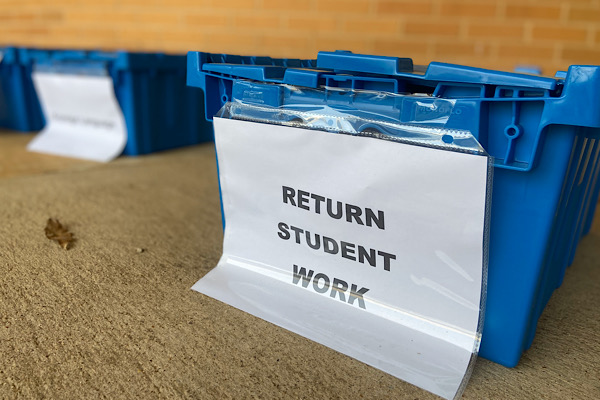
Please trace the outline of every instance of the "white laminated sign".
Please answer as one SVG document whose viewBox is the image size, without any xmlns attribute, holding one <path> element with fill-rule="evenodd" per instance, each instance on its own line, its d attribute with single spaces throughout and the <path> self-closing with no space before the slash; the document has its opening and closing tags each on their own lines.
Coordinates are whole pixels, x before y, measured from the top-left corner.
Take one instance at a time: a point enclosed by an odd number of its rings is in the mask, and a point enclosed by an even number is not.
<svg viewBox="0 0 600 400">
<path fill-rule="evenodd" d="M 223 254 L 216 268 L 194 285 L 194 289 L 357 359 L 445 398 L 453 398 L 461 393 L 478 349 L 481 329 L 482 291 L 485 286 L 485 258 L 484 233 L 489 166 L 487 156 L 411 145 L 372 138 L 229 119 L 215 118 L 214 122 L 224 213 L 226 221 Z"/>
<path fill-rule="evenodd" d="M 127 142 L 127 133 L 123 114 L 114 92 L 113 81 L 110 76 L 82 75 L 48 72 L 33 72 L 33 79 L 46 119 L 46 126 L 28 145 L 28 150 L 63 156 L 105 162 L 112 160 L 121 154 Z"/>
</svg>

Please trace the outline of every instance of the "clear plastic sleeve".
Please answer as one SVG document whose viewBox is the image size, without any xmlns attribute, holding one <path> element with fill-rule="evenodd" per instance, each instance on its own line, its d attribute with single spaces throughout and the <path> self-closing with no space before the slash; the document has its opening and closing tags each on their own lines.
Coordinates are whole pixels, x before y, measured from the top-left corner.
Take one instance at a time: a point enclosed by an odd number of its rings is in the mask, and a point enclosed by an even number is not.
<svg viewBox="0 0 600 400">
<path fill-rule="evenodd" d="M 427 95 L 401 95 L 385 92 L 331 88 L 310 89 L 287 85 L 273 85 L 257 84 L 247 81 L 238 81 L 236 85 L 232 101 L 225 104 L 217 115 L 219 117 L 290 126 L 356 135 L 376 137 L 380 139 L 485 155 L 485 151 L 474 136 L 468 130 L 450 129 L 445 127 L 453 111 L 455 100 L 438 98 Z M 256 93 L 268 86 L 276 87 L 282 91 L 280 104 L 275 106 L 253 101 L 258 97 Z M 307 99 L 316 100 L 311 104 L 301 103 Z M 355 105 L 369 105 L 368 109 Z M 327 101 L 334 97 L 335 101 Z M 341 97 L 346 103 L 340 101 Z"/>
</svg>

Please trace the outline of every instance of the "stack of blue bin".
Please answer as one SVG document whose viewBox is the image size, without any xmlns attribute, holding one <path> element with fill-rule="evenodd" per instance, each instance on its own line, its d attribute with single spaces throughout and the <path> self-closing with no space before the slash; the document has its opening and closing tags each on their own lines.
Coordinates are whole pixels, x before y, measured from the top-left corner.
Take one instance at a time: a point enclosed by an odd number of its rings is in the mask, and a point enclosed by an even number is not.
<svg viewBox="0 0 600 400">
<path fill-rule="evenodd" d="M 455 107 L 445 127 L 471 131 L 494 160 L 494 180 L 491 219 L 486 313 L 480 355 L 506 366 L 516 366 L 523 352 L 532 344 L 538 320 L 554 289 L 561 285 L 566 268 L 571 264 L 580 238 L 589 231 L 599 194 L 600 146 L 600 66 L 572 66 L 561 77 L 549 78 L 433 62 L 421 72 L 417 72 L 410 59 L 352 54 L 348 52 L 320 52 L 316 60 L 282 60 L 189 52 L 187 84 L 202 89 L 206 97 L 206 115 L 209 120 L 227 101 L 238 100 L 252 104 L 277 107 L 289 104 L 313 104 L 373 111 L 401 122 L 409 121 L 402 112 L 402 102 L 376 105 L 353 103 L 352 97 L 340 95 L 336 88 L 373 90 L 400 94 L 417 93 L 455 100 Z M 323 89 L 321 96 L 314 91 L 292 91 L 285 97 L 280 84 Z"/>
<path fill-rule="evenodd" d="M 186 57 L 156 53 L 134 53 L 122 51 L 113 52 L 91 51 L 30 49 L 19 48 L 8 51 L 2 63 L 3 68 L 10 66 L 13 75 L 6 79 L 13 79 L 12 86 L 19 87 L 27 101 L 23 101 L 11 92 L 0 97 L 0 126 L 12 129 L 27 131 L 41 129 L 43 125 L 43 118 L 39 112 L 39 102 L 33 88 L 31 74 L 34 70 L 95 75 L 106 74 L 113 78 L 115 95 L 124 115 L 127 131 L 127 143 L 123 153 L 127 155 L 138 155 L 190 145 L 212 140 L 212 127 L 199 110 L 204 110 L 204 98 L 203 94 L 186 86 Z M 4 108 L 7 118 L 18 123 L 5 123 L 1 117 Z M 2 107 L 3 102 L 9 106 Z"/>
</svg>

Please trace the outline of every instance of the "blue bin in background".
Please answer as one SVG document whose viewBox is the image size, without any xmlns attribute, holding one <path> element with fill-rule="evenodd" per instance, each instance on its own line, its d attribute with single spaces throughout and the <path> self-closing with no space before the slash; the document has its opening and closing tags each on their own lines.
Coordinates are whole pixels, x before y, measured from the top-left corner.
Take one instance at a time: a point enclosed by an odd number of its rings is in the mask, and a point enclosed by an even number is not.
<svg viewBox="0 0 600 400">
<path fill-rule="evenodd" d="M 561 285 L 566 267 L 571 264 L 580 238 L 589 231 L 599 194 L 600 148 L 600 66 L 572 66 L 561 77 L 550 78 L 433 62 L 426 68 L 414 67 L 411 59 L 361 55 L 344 52 L 320 52 L 316 60 L 281 60 L 190 52 L 188 58 L 187 85 L 202 89 L 206 97 L 206 115 L 209 119 L 228 101 L 235 99 L 250 103 L 275 107 L 294 104 L 312 104 L 368 110 L 401 122 L 413 121 L 404 116 L 402 102 L 374 104 L 361 103 L 360 99 L 327 88 L 363 89 L 396 93 L 422 93 L 456 101 L 446 127 L 471 131 L 494 160 L 494 181 L 491 217 L 486 313 L 479 356 L 510 367 L 517 364 L 523 352 L 531 346 L 539 318 L 553 291 Z M 292 91 L 284 97 L 281 84 L 324 89 L 322 95 L 314 91 Z"/>
<path fill-rule="evenodd" d="M 0 128 L 25 132 L 42 130 L 44 123 L 44 119 L 31 77 L 31 69 L 24 65 L 20 62 L 18 50 L 12 47 L 0 48 Z"/>
<path fill-rule="evenodd" d="M 122 51 L 112 52 L 67 50 L 17 49 L 20 64 L 29 72 L 36 69 L 61 73 L 95 74 L 104 73 L 112 77 L 116 97 L 123 112 L 127 130 L 127 143 L 123 153 L 127 155 L 140 155 L 199 143 L 212 140 L 212 127 L 199 110 L 204 110 L 204 97 L 202 93 L 186 86 L 186 57 L 182 55 L 168 55 L 157 53 L 134 53 Z"/>
</svg>

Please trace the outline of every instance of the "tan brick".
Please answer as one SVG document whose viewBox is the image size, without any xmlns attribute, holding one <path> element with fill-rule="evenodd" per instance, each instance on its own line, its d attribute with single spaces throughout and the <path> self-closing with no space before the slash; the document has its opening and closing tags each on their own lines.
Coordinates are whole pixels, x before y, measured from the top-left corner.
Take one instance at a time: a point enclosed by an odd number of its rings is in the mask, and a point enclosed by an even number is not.
<svg viewBox="0 0 600 400">
<path fill-rule="evenodd" d="M 2 12 L 0 15 L 0 21 L 3 23 L 17 22 L 20 23 L 27 23 L 37 18 L 37 14 L 33 12 Z"/>
<path fill-rule="evenodd" d="M 295 13 L 301 11 L 306 11 L 310 10 L 311 2 L 302 0 L 263 0 L 263 10 L 271 10 L 288 11 L 291 13 Z"/>
<path fill-rule="evenodd" d="M 124 7 L 122 6 L 147 6 L 150 2 L 147 0 L 119 0 L 114 2 L 115 4 L 116 2 L 118 6 Z M 96 0 L 94 0 L 95 3 Z"/>
<path fill-rule="evenodd" d="M 161 41 L 180 42 L 186 42 L 204 40 L 206 34 L 202 32 L 198 31 L 182 30 L 161 30 L 159 33 L 159 38 Z"/>
<path fill-rule="evenodd" d="M 569 46 L 562 49 L 561 57 L 560 58 L 569 64 L 589 64 L 600 65 L 600 50 L 596 49 L 590 49 L 583 47 L 573 47 Z"/>
<path fill-rule="evenodd" d="M 381 0 L 377 5 L 376 12 L 381 15 L 428 15 L 432 13 L 433 9 L 432 0 L 410 1 Z"/>
<path fill-rule="evenodd" d="M 363 18 L 357 19 L 345 18 L 343 22 L 343 30 L 352 34 L 357 34 L 377 36 L 384 37 L 390 35 L 398 35 L 400 32 L 400 22 L 396 19 L 387 19 L 387 20 L 371 18 Z"/>
<path fill-rule="evenodd" d="M 8 43 L 41 43 L 49 47 L 106 47 L 184 51 L 188 49 L 203 49 L 250 54 L 276 54 L 294 57 L 314 57 L 317 50 L 349 49 L 358 52 L 412 57 L 416 60 L 426 60 L 433 55 L 441 61 L 511 68 L 518 63 L 538 63 L 542 66 L 575 63 L 593 63 L 600 49 L 600 0 L 570 1 L 566 5 L 565 0 L 537 1 L 504 0 L 500 1 L 452 0 L 230 0 L 226 2 L 219 0 L 97 0 L 87 3 L 77 0 L 0 0 L 0 41 Z M 535 43 L 522 43 L 524 38 L 532 39 Z M 588 41 L 589 48 L 576 43 Z M 566 16 L 568 21 L 552 22 Z"/>
<path fill-rule="evenodd" d="M 534 26 L 532 32 L 532 38 L 535 40 L 569 41 L 574 41 L 585 42 L 587 35 L 587 29 L 579 27 L 551 26 Z"/>
<path fill-rule="evenodd" d="M 259 14 L 255 15 L 250 15 L 244 14 L 242 15 L 237 15 L 233 17 L 233 26 L 237 28 L 262 30 L 260 29 L 275 29 L 281 26 L 281 18 L 275 15 L 263 15 Z"/>
<path fill-rule="evenodd" d="M 9 9 L 14 10 L 16 5 L 17 6 L 22 7 L 23 5 L 23 1 L 21 0 L 4 0 L 0 5 L 1 8 L 5 9 Z"/>
<path fill-rule="evenodd" d="M 227 33 L 220 32 L 207 35 L 207 40 L 214 47 L 222 46 L 226 46 L 238 48 L 242 48 L 246 46 L 254 46 L 257 42 L 257 35 L 241 35 L 233 33 Z"/>
<path fill-rule="evenodd" d="M 197 50 L 198 51 L 203 51 L 205 48 L 203 40 L 193 41 L 172 41 L 166 40 L 162 41 L 158 44 L 162 50 L 171 54 L 185 54 L 189 51 Z"/>
<path fill-rule="evenodd" d="M 475 38 L 483 38 L 487 39 L 496 38 L 502 38 L 519 39 L 524 37 L 524 28 L 520 25 L 509 25 L 501 23 L 484 23 L 476 22 L 469 25 L 467 31 L 468 36 Z"/>
<path fill-rule="evenodd" d="M 295 35 L 291 36 L 283 35 L 265 35 L 260 37 L 259 38 L 259 42 L 266 47 L 286 47 L 284 46 L 293 47 L 302 47 L 306 46 L 308 38 Z"/>
<path fill-rule="evenodd" d="M 141 12 L 137 12 L 140 23 L 145 24 L 177 25 L 180 24 L 182 20 L 182 15 L 178 13 L 174 12 Z"/>
<path fill-rule="evenodd" d="M 561 9 L 559 4 L 553 5 L 545 5 L 542 1 L 537 3 L 524 5 L 519 3 L 513 4 L 508 4 L 506 7 L 506 17 L 511 19 L 516 18 L 539 19 L 543 19 L 558 20 L 560 17 Z"/>
<path fill-rule="evenodd" d="M 230 11 L 233 10 L 244 10 L 249 9 L 256 10 L 261 8 L 262 4 L 261 0 L 230 0 L 226 1 L 220 0 L 205 0 L 201 1 L 197 0 L 176 0 L 188 5 L 197 7 L 199 6 L 204 7 L 209 6 L 213 8 L 222 8 Z"/>
<path fill-rule="evenodd" d="M 309 51 L 310 47 L 308 43 L 304 43 L 298 46 L 292 47 L 284 43 L 277 44 L 272 44 L 267 47 L 263 43 L 256 46 L 251 54 L 246 48 L 236 49 L 236 53 L 245 52 L 241 54 L 266 55 L 277 58 L 297 58 L 314 57 L 316 53 L 313 51 Z M 306 55 L 310 53 L 310 57 Z"/>
<path fill-rule="evenodd" d="M 92 8 L 96 6 L 114 6 L 115 0 L 96 0 L 93 2 L 83 2 L 80 0 L 52 0 L 45 2 L 50 4 L 54 7 L 68 7 L 70 8 L 83 6 L 87 8 Z M 39 1 L 34 1 L 29 2 L 39 6 Z M 125 5 L 125 3 L 118 2 L 121 5 Z M 23 1 L 18 0 L 22 5 Z M 148 3 L 146 0 L 146 5 Z"/>
<path fill-rule="evenodd" d="M 569 16 L 569 20 L 576 21 L 586 21 L 598 23 L 600 20 L 600 8 L 584 7 L 578 6 L 574 6 L 570 9 Z"/>
<path fill-rule="evenodd" d="M 408 21 L 405 25 L 405 33 L 410 34 L 432 36 L 457 36 L 459 33 L 460 27 L 458 23 L 454 22 L 447 22 L 439 21 L 429 22 Z"/>
<path fill-rule="evenodd" d="M 498 56 L 505 59 L 517 59 L 521 60 L 532 59 L 551 59 L 554 53 L 554 49 L 552 46 L 530 45 L 532 46 L 516 44 L 501 44 L 498 48 Z"/>
<path fill-rule="evenodd" d="M 66 24 L 79 25 L 93 23 L 104 24 L 108 23 L 113 24 L 133 24 L 138 21 L 138 17 L 137 13 L 118 10 L 112 11 L 85 10 L 76 9 L 74 10 L 69 9 L 64 11 L 63 19 Z"/>
<path fill-rule="evenodd" d="M 217 0 L 201 0 L 203 1 L 195 0 L 159 0 L 157 5 L 167 8 L 172 8 L 176 7 L 180 9 L 198 8 L 199 6 L 204 7 L 212 7 L 217 4 L 223 4 L 223 1 L 218 2 Z M 248 4 L 250 8 L 254 6 L 252 0 L 249 0 L 243 3 Z M 231 0 L 226 3 L 230 5 L 231 8 L 236 0 Z"/>
<path fill-rule="evenodd" d="M 105 41 L 110 41 L 118 32 L 113 29 L 109 27 L 88 26 L 80 30 L 80 34 L 75 36 L 83 36 L 86 38 L 90 39 L 90 41 L 94 41 L 99 43 Z"/>
<path fill-rule="evenodd" d="M 289 29 L 308 32 L 312 32 L 335 31 L 338 29 L 336 22 L 331 20 L 331 18 L 312 17 L 305 17 L 292 15 L 288 18 L 287 23 L 287 28 Z"/>
<path fill-rule="evenodd" d="M 127 27 L 119 29 L 114 36 L 121 41 L 136 41 L 141 43 L 143 41 L 150 38 L 154 31 L 144 28 Z"/>
<path fill-rule="evenodd" d="M 24 36 L 31 35 L 47 35 L 49 32 L 48 28 L 40 26 L 25 25 L 21 26 L 17 26 L 13 25 L 14 26 L 1 26 L 0 31 L 4 35 L 26 35 Z"/>
<path fill-rule="evenodd" d="M 197 13 L 186 15 L 183 20 L 184 24 L 186 24 L 200 27 L 207 24 L 211 26 L 221 26 L 229 28 L 230 16 L 225 13 Z"/>
<path fill-rule="evenodd" d="M 376 39 L 373 43 L 373 49 L 376 54 L 381 55 L 400 57 L 414 58 L 419 56 L 423 56 L 427 54 L 430 46 L 428 42 L 423 40 L 411 40 L 389 39 Z"/>
<path fill-rule="evenodd" d="M 63 10 L 57 9 L 42 9 L 39 14 L 39 18 L 43 20 L 45 22 L 55 22 L 62 21 L 64 17 L 64 13 Z"/>
<path fill-rule="evenodd" d="M 489 55 L 491 51 L 490 45 L 485 43 L 471 42 L 462 43 L 456 42 L 438 42 L 433 45 L 434 55 L 453 60 L 462 57 L 484 57 Z"/>
<path fill-rule="evenodd" d="M 370 3 L 373 1 L 367 0 L 319 0 L 316 2 L 317 12 L 329 12 L 343 14 L 356 14 L 367 15 L 370 10 Z"/>
<path fill-rule="evenodd" d="M 452 16 L 461 17 L 493 17 L 499 13 L 497 2 L 493 1 L 478 1 L 442 0 L 440 12 L 442 17 Z"/>
</svg>

